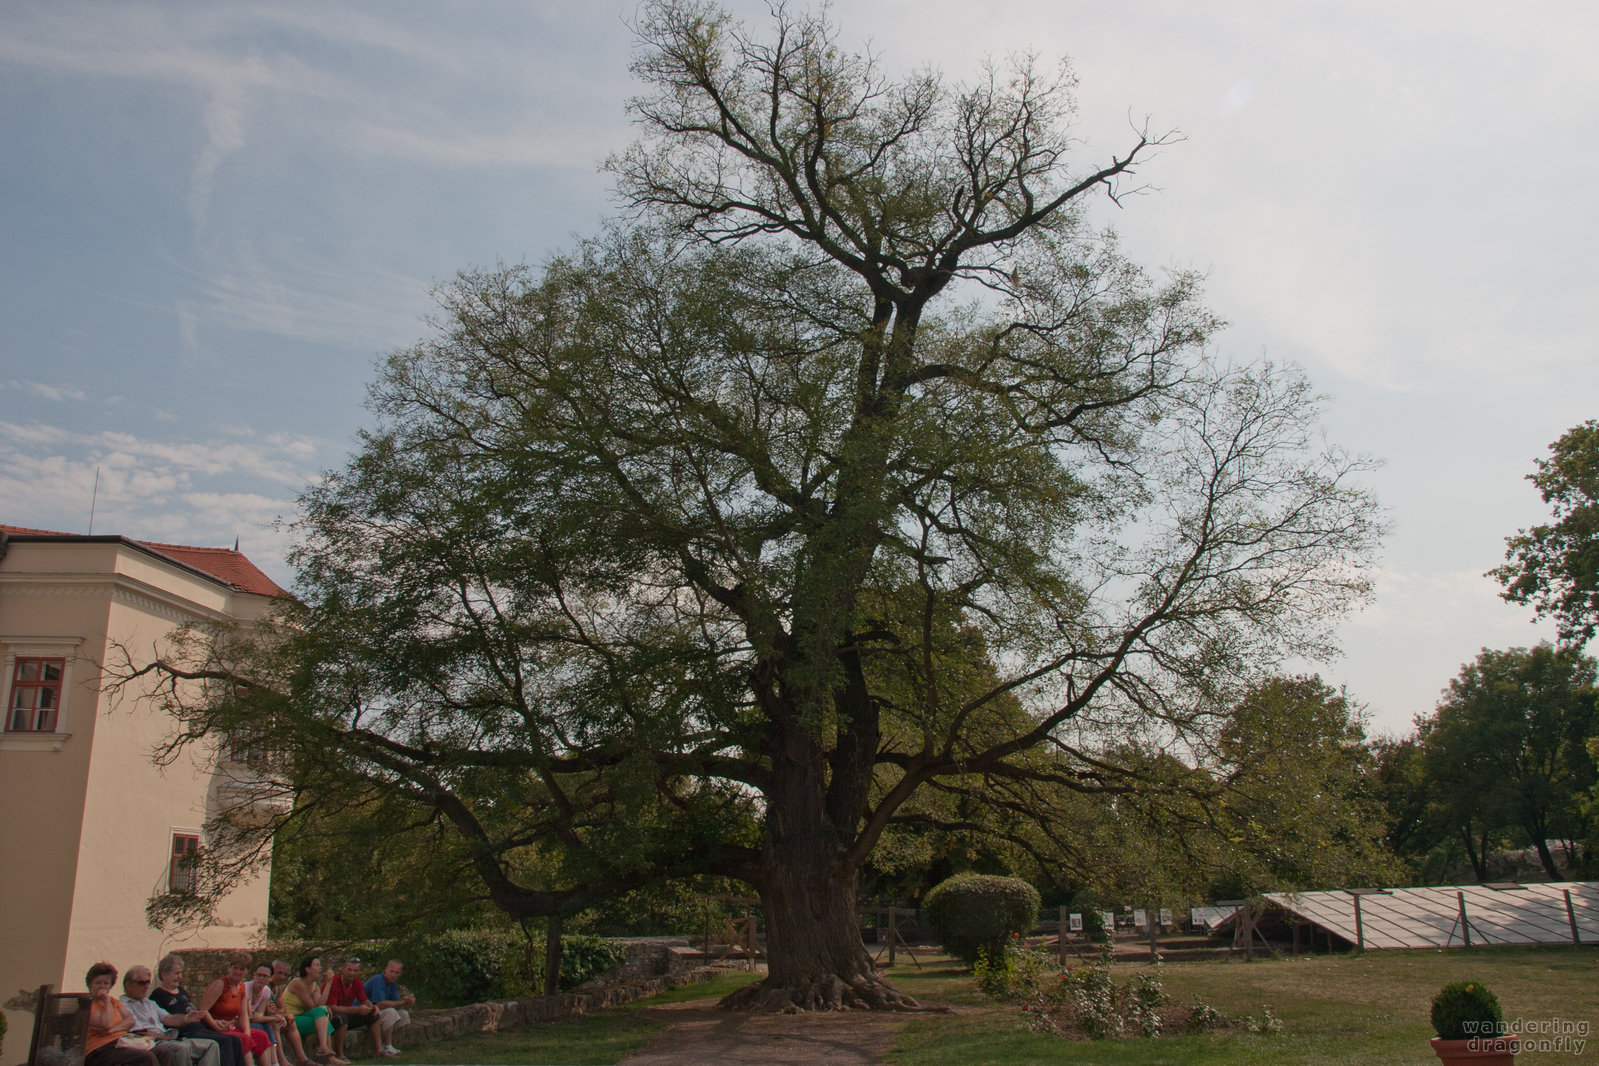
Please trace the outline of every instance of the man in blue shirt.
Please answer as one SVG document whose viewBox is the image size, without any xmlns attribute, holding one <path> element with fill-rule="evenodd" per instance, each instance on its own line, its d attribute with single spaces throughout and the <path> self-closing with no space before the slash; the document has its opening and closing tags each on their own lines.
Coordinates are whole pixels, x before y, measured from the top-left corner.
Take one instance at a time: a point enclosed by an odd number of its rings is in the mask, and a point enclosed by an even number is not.
<svg viewBox="0 0 1599 1066">
<path fill-rule="evenodd" d="M 364 988 L 368 999 L 377 1010 L 377 1023 L 374 1027 L 377 1031 L 378 1054 L 392 1058 L 400 1053 L 393 1043 L 394 1031 L 398 1026 L 409 1022 L 409 1014 L 406 1008 L 415 1004 L 415 996 L 402 993 L 398 983 L 404 965 L 398 960 L 391 959 L 386 964 L 382 972 L 375 974 L 365 982 Z"/>
</svg>

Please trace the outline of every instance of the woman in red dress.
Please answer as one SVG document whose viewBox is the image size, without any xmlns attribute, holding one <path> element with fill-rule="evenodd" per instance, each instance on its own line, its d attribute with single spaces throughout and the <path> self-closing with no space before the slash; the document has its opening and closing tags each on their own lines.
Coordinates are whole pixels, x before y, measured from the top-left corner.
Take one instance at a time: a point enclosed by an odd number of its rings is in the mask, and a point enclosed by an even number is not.
<svg viewBox="0 0 1599 1066">
<path fill-rule="evenodd" d="M 241 952 L 229 956 L 227 975 L 212 982 L 205 991 L 199 1008 L 218 1021 L 218 1031 L 235 1033 L 244 1044 L 245 1066 L 276 1066 L 271 1042 L 266 1032 L 250 1026 L 248 1006 L 245 1002 L 244 978 L 249 969 L 250 957 Z"/>
</svg>

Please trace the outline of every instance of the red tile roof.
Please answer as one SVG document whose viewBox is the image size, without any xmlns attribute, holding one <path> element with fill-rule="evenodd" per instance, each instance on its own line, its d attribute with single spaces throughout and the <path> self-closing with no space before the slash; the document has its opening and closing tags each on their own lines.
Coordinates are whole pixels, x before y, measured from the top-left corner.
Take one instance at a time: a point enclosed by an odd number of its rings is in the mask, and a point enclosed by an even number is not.
<svg viewBox="0 0 1599 1066">
<path fill-rule="evenodd" d="M 197 571 L 231 588 L 250 593 L 268 596 L 285 596 L 289 595 L 244 555 L 234 549 L 199 547 L 140 541 L 118 536 L 101 538 L 61 532 L 0 524 L 0 532 L 10 537 L 56 537 L 70 539 L 123 540 L 153 554 L 163 557 L 186 568 Z"/>
<path fill-rule="evenodd" d="M 8 535 L 27 535 L 61 537 L 73 536 L 73 534 L 62 533 L 57 531 L 38 529 L 0 524 L 0 531 Z"/>
<path fill-rule="evenodd" d="M 268 596 L 284 596 L 289 595 L 244 555 L 233 549 L 197 547 L 149 542 L 138 542 L 160 554 L 168 556 L 190 567 L 204 572 L 243 591 Z"/>
</svg>

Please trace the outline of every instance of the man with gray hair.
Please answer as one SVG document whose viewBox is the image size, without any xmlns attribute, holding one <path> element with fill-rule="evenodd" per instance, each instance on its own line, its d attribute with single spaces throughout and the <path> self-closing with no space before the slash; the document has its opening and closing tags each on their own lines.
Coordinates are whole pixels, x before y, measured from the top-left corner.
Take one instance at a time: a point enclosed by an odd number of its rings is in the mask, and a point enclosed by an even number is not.
<svg viewBox="0 0 1599 1066">
<path fill-rule="evenodd" d="M 136 1023 L 132 1034 L 149 1036 L 157 1040 L 152 1050 L 162 1066 L 220 1066 L 219 1047 L 213 1040 L 178 1038 L 175 1029 L 194 1020 L 187 1014 L 168 1014 L 149 997 L 152 984 L 152 971 L 148 966 L 134 965 L 127 970 L 123 978 L 124 992 L 120 999 Z"/>
</svg>

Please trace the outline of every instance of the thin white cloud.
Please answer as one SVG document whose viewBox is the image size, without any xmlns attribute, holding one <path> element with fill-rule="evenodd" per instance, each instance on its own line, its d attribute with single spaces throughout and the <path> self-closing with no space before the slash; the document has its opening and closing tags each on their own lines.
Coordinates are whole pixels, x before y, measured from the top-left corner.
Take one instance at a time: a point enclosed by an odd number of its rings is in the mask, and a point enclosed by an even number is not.
<svg viewBox="0 0 1599 1066">
<path fill-rule="evenodd" d="M 1225 116 L 1230 116 L 1235 114 L 1245 107 L 1255 96 L 1255 85 L 1252 79 L 1244 78 L 1233 83 L 1224 96 L 1218 108 L 1218 114 Z"/>
<path fill-rule="evenodd" d="M 57 426 L 0 422 L 0 454 L 17 463 L 55 462 L 70 454 L 91 470 L 98 463 L 128 482 L 143 477 L 152 489 L 170 490 L 188 484 L 193 478 L 251 477 L 298 490 L 310 473 L 306 463 L 316 452 L 315 444 L 300 438 L 277 437 L 179 442 L 144 439 L 123 432 L 108 430 L 95 434 L 81 434 Z"/>
<path fill-rule="evenodd" d="M 1417 569 L 1381 568 L 1375 571 L 1375 593 L 1368 608 L 1351 616 L 1345 624 L 1348 629 L 1389 629 L 1397 627 L 1411 634 L 1439 633 L 1455 628 L 1463 615 L 1476 618 L 1478 628 L 1506 637 L 1527 636 L 1528 613 L 1505 603 L 1500 596 L 1501 587 L 1482 571 L 1460 570 L 1429 571 Z"/>
<path fill-rule="evenodd" d="M 91 507 L 95 533 L 118 533 L 138 539 L 211 546 L 231 544 L 236 536 L 252 558 L 284 585 L 291 579 L 284 561 L 291 539 L 280 519 L 293 519 L 298 491 L 316 470 L 320 448 L 315 441 L 287 434 L 255 434 L 242 429 L 225 438 L 197 441 L 147 439 L 114 430 L 82 435 L 57 426 L 0 422 L 0 499 L 7 501 L 1 520 L 13 524 L 72 532 L 90 532 Z"/>
<path fill-rule="evenodd" d="M 240 42 L 251 40 L 249 9 L 168 8 L 162 5 L 111 3 L 107 4 L 63 4 L 31 9 L 11 8 L 0 40 L 0 62 L 49 74 L 208 88 L 243 81 L 256 86 L 318 96 L 336 95 L 338 80 L 285 50 L 272 53 L 267 61 L 242 62 Z"/>
<path fill-rule="evenodd" d="M 14 379 L 0 384 L 0 388 L 21 391 L 37 398 L 58 402 L 63 401 L 85 401 L 87 396 L 80 388 L 71 385 L 46 383 L 29 380 L 18 380 Z"/>
<path fill-rule="evenodd" d="M 1389 568 L 1378 571 L 1376 592 L 1372 604 L 1347 618 L 1338 629 L 1344 655 L 1334 663 L 1305 665 L 1304 669 L 1318 669 L 1332 683 L 1347 684 L 1358 699 L 1370 701 L 1375 733 L 1407 735 L 1416 716 L 1429 713 L 1449 681 L 1482 647 L 1501 648 L 1532 645 L 1554 636 L 1551 625 L 1534 622 L 1531 610 L 1503 602 L 1498 584 L 1478 571 Z"/>
<path fill-rule="evenodd" d="M 210 204 L 218 170 L 226 158 L 243 147 L 245 142 L 243 113 L 245 100 L 244 84 L 238 80 L 231 80 L 217 86 L 205 111 L 204 126 L 207 139 L 192 167 L 189 200 L 189 211 L 197 237 L 204 233 Z"/>
<path fill-rule="evenodd" d="M 174 305 L 180 344 L 183 352 L 192 362 L 200 356 L 197 315 L 193 300 L 177 300 Z"/>
<path fill-rule="evenodd" d="M 587 170 L 626 137 L 598 138 L 586 112 L 616 106 L 625 90 L 625 71 L 595 67 L 575 55 L 549 56 L 530 64 L 516 33 L 498 34 L 484 21 L 468 48 L 419 27 L 348 11 L 298 11 L 279 5 L 235 5 L 204 11 L 128 3 L 62 6 L 53 17 L 11 17 L 0 34 L 0 64 L 63 77 L 186 86 L 204 93 L 203 144 L 194 161 L 189 210 L 203 230 L 218 168 L 243 147 L 244 106 L 257 94 L 273 94 L 278 116 L 332 151 L 455 165 L 563 166 Z M 318 63 L 295 54 L 296 37 L 317 38 Z M 275 50 L 260 44 L 272 36 L 288 40 Z M 464 84 L 478 88 L 469 99 L 460 96 Z M 456 24 L 451 29 L 473 33 L 473 24 Z M 327 60 L 329 46 L 340 58 Z M 536 13 L 523 16 L 536 26 Z"/>
<path fill-rule="evenodd" d="M 486 131 L 443 127 L 426 129 L 375 122 L 352 122 L 345 144 L 357 147 L 366 155 L 461 169 L 488 167 L 551 167 L 592 171 L 598 161 L 627 145 L 625 129 L 574 128 L 556 122 L 533 128 L 515 128 Z"/>
<path fill-rule="evenodd" d="M 173 264 L 193 276 L 201 299 L 177 301 L 174 310 L 184 351 L 191 356 L 201 356 L 200 327 L 210 324 L 312 342 L 344 345 L 369 354 L 408 343 L 419 334 L 422 317 L 431 306 L 428 300 L 430 281 L 375 267 L 353 277 L 348 269 L 312 254 L 297 240 L 274 236 L 263 242 L 242 238 L 233 242 L 226 252 L 206 256 L 204 269 Z"/>
</svg>

